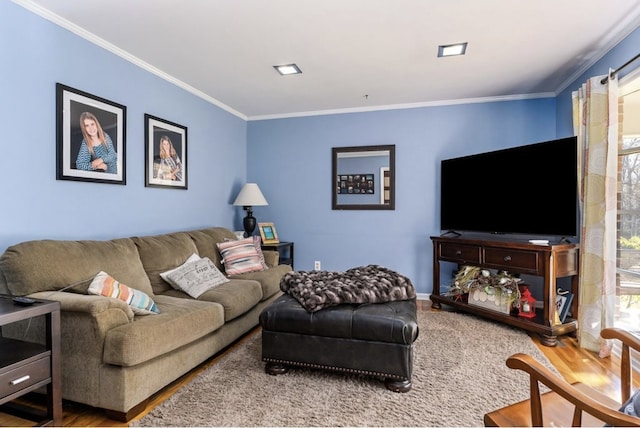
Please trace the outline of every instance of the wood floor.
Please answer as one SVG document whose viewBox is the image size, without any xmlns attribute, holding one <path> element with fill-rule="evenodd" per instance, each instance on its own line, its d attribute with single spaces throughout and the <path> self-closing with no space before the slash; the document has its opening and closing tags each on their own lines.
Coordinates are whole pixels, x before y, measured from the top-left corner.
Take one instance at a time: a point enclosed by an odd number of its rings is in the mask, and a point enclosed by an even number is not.
<svg viewBox="0 0 640 428">
<path fill-rule="evenodd" d="M 578 348 L 576 339 L 567 336 L 560 338 L 558 345 L 554 347 L 548 347 L 541 345 L 539 339 L 533 335 L 532 339 L 568 382 L 579 381 L 597 388 L 607 395 L 619 400 L 619 360 L 614 357 L 601 359 L 594 353 Z M 94 427 L 117 426 L 128 426 L 128 424 L 115 421 L 106 417 L 104 413 L 100 410 L 79 404 L 65 401 L 63 405 L 64 413 L 63 426 L 89 426 Z M 209 360 L 165 388 L 154 396 L 151 400 L 145 411 L 134 420 L 139 419 L 173 394 L 182 386 L 188 383 L 201 372 L 218 361 L 225 352 Z M 31 426 L 33 422 L 16 418 L 6 414 L 0 413 L 0 426 Z M 38 406 L 40 395 L 35 394 L 26 398 L 22 403 Z M 229 348 L 226 352 L 242 343 L 249 336 L 245 336 Z M 430 310 L 426 301 L 419 310 Z M 640 388 L 640 382 L 635 386 Z"/>
</svg>

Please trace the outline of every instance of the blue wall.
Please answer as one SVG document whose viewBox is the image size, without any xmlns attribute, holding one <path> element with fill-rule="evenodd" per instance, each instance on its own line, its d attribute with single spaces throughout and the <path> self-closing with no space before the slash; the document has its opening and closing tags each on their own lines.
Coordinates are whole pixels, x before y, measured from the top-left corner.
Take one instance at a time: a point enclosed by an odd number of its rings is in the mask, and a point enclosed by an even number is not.
<svg viewBox="0 0 640 428">
<path fill-rule="evenodd" d="M 147 234 L 217 225 L 233 228 L 243 213 L 230 205 L 246 178 L 246 122 L 76 35 L 9 1 L 0 1 L 0 81 L 2 134 L 0 164 L 2 175 L 2 208 L 0 216 L 0 251 L 12 244 L 25 240 L 45 238 L 72 239 L 98 239 Z M 56 86 L 58 82 L 127 106 L 127 186 L 56 180 Z M 148 188 L 144 186 L 144 117 L 145 112 L 188 127 L 188 190 Z"/>
<path fill-rule="evenodd" d="M 250 122 L 248 132 L 248 168 L 250 181 L 259 182 L 271 204 L 257 212 L 258 219 L 276 223 L 281 239 L 296 241 L 296 269 L 312 269 L 314 260 L 323 261 L 323 269 L 340 270 L 361 264 L 378 263 L 405 273 L 413 280 L 419 293 L 429 293 L 432 289 L 432 250 L 429 236 L 439 234 L 439 163 L 442 159 L 573 135 L 571 95 L 588 77 L 607 73 L 610 67 L 615 69 L 637 54 L 640 43 L 640 29 L 636 29 L 579 77 L 555 98 L 436 107 Z M 395 211 L 331 211 L 331 146 L 396 144 L 397 190 Z M 473 201 L 476 205 L 496 204 L 496 200 L 489 195 Z M 639 65 L 635 63 L 618 76 L 623 77 Z M 517 167 L 504 173 L 517 174 Z"/>
<path fill-rule="evenodd" d="M 258 182 L 270 205 L 253 210 L 258 220 L 275 222 L 280 239 L 295 241 L 296 269 L 313 269 L 313 260 L 321 260 L 323 269 L 339 270 L 363 264 L 378 263 L 397 270 L 411 277 L 420 293 L 431 292 L 432 261 L 430 235 L 439 234 L 439 164 L 441 159 L 536 142 L 572 134 L 570 92 L 590 75 L 606 73 L 608 66 L 617 67 L 638 52 L 640 29 L 631 35 L 556 98 L 484 103 L 246 122 L 237 117 L 9 1 L 0 1 L 0 74 L 2 133 L 0 167 L 3 173 L 0 224 L 0 251 L 14 243 L 31 239 L 105 239 L 218 225 L 240 230 L 243 211 L 230 205 L 245 180 Z M 58 82 L 127 106 L 127 186 L 56 180 L 55 159 L 56 153 L 55 86 Z M 396 144 L 396 211 L 331 211 L 331 147 Z M 144 188 L 144 116 L 145 112 L 188 127 L 189 190 Z M 498 203 L 491 195 L 480 195 L 470 202 L 481 207 Z M 505 179 L 518 170 L 506 166 Z"/>
<path fill-rule="evenodd" d="M 270 205 L 254 210 L 258 221 L 270 221 L 275 223 L 280 239 L 295 241 L 295 268 L 301 270 L 311 270 L 315 260 L 321 260 L 323 269 L 339 270 L 370 263 L 380 264 L 399 271 L 410 277 L 420 293 L 431 292 L 432 283 L 432 251 L 429 236 L 439 234 L 439 164 L 442 159 L 506 147 L 521 145 L 555 138 L 555 99 L 527 100 L 320 116 L 248 122 L 248 162 L 249 180 L 258 182 Z M 396 144 L 396 209 L 392 211 L 332 211 L 331 206 L 331 147 Z M 477 195 L 470 198 L 470 206 L 496 206 L 496 199 L 491 195 Z M 511 174 L 517 174 L 517 167 L 505 166 L 505 180 Z"/>
</svg>

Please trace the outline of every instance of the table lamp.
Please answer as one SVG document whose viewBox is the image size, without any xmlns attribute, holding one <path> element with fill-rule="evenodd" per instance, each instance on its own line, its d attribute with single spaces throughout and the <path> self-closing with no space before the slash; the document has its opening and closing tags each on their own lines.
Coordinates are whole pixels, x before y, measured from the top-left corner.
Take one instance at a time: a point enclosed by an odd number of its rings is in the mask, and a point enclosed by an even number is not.
<svg viewBox="0 0 640 428">
<path fill-rule="evenodd" d="M 244 230 L 247 237 L 252 236 L 256 226 L 256 219 L 253 215 L 252 210 L 252 206 L 266 206 L 268 203 L 265 198 L 260 189 L 256 183 L 246 183 L 241 190 L 233 204 L 235 206 L 243 206 L 243 208 L 247 213 L 247 214 L 243 221 Z"/>
</svg>

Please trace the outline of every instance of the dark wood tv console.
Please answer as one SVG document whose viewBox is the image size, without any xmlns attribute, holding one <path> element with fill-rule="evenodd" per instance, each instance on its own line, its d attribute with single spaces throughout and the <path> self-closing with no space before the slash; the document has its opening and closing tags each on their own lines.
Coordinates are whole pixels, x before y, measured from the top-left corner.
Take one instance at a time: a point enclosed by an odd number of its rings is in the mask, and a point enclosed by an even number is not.
<svg viewBox="0 0 640 428">
<path fill-rule="evenodd" d="M 557 343 L 557 336 L 573 333 L 577 330 L 578 298 L 579 244 L 558 244 L 538 245 L 523 241 L 460 237 L 447 237 L 431 237 L 433 244 L 433 290 L 431 296 L 432 308 L 440 309 L 442 304 L 539 334 L 544 345 L 554 347 Z M 469 265 L 543 277 L 543 296 L 536 296 L 537 300 L 542 302 L 542 308 L 536 309 L 536 318 L 526 318 L 515 315 L 511 315 L 469 304 L 463 299 L 458 299 L 440 294 L 440 262 L 449 262 L 461 265 Z M 571 277 L 571 286 L 574 297 L 571 308 L 572 318 L 567 318 L 563 324 L 559 320 L 555 304 L 556 298 L 557 278 Z"/>
</svg>

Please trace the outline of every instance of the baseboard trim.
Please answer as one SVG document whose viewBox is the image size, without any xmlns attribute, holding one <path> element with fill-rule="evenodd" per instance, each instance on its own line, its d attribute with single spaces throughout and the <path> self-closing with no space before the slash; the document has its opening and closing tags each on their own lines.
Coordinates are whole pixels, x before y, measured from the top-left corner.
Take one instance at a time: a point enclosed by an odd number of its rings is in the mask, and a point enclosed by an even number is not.
<svg viewBox="0 0 640 428">
<path fill-rule="evenodd" d="M 416 293 L 416 297 L 419 301 L 423 300 L 427 301 L 430 300 L 430 293 Z"/>
</svg>

